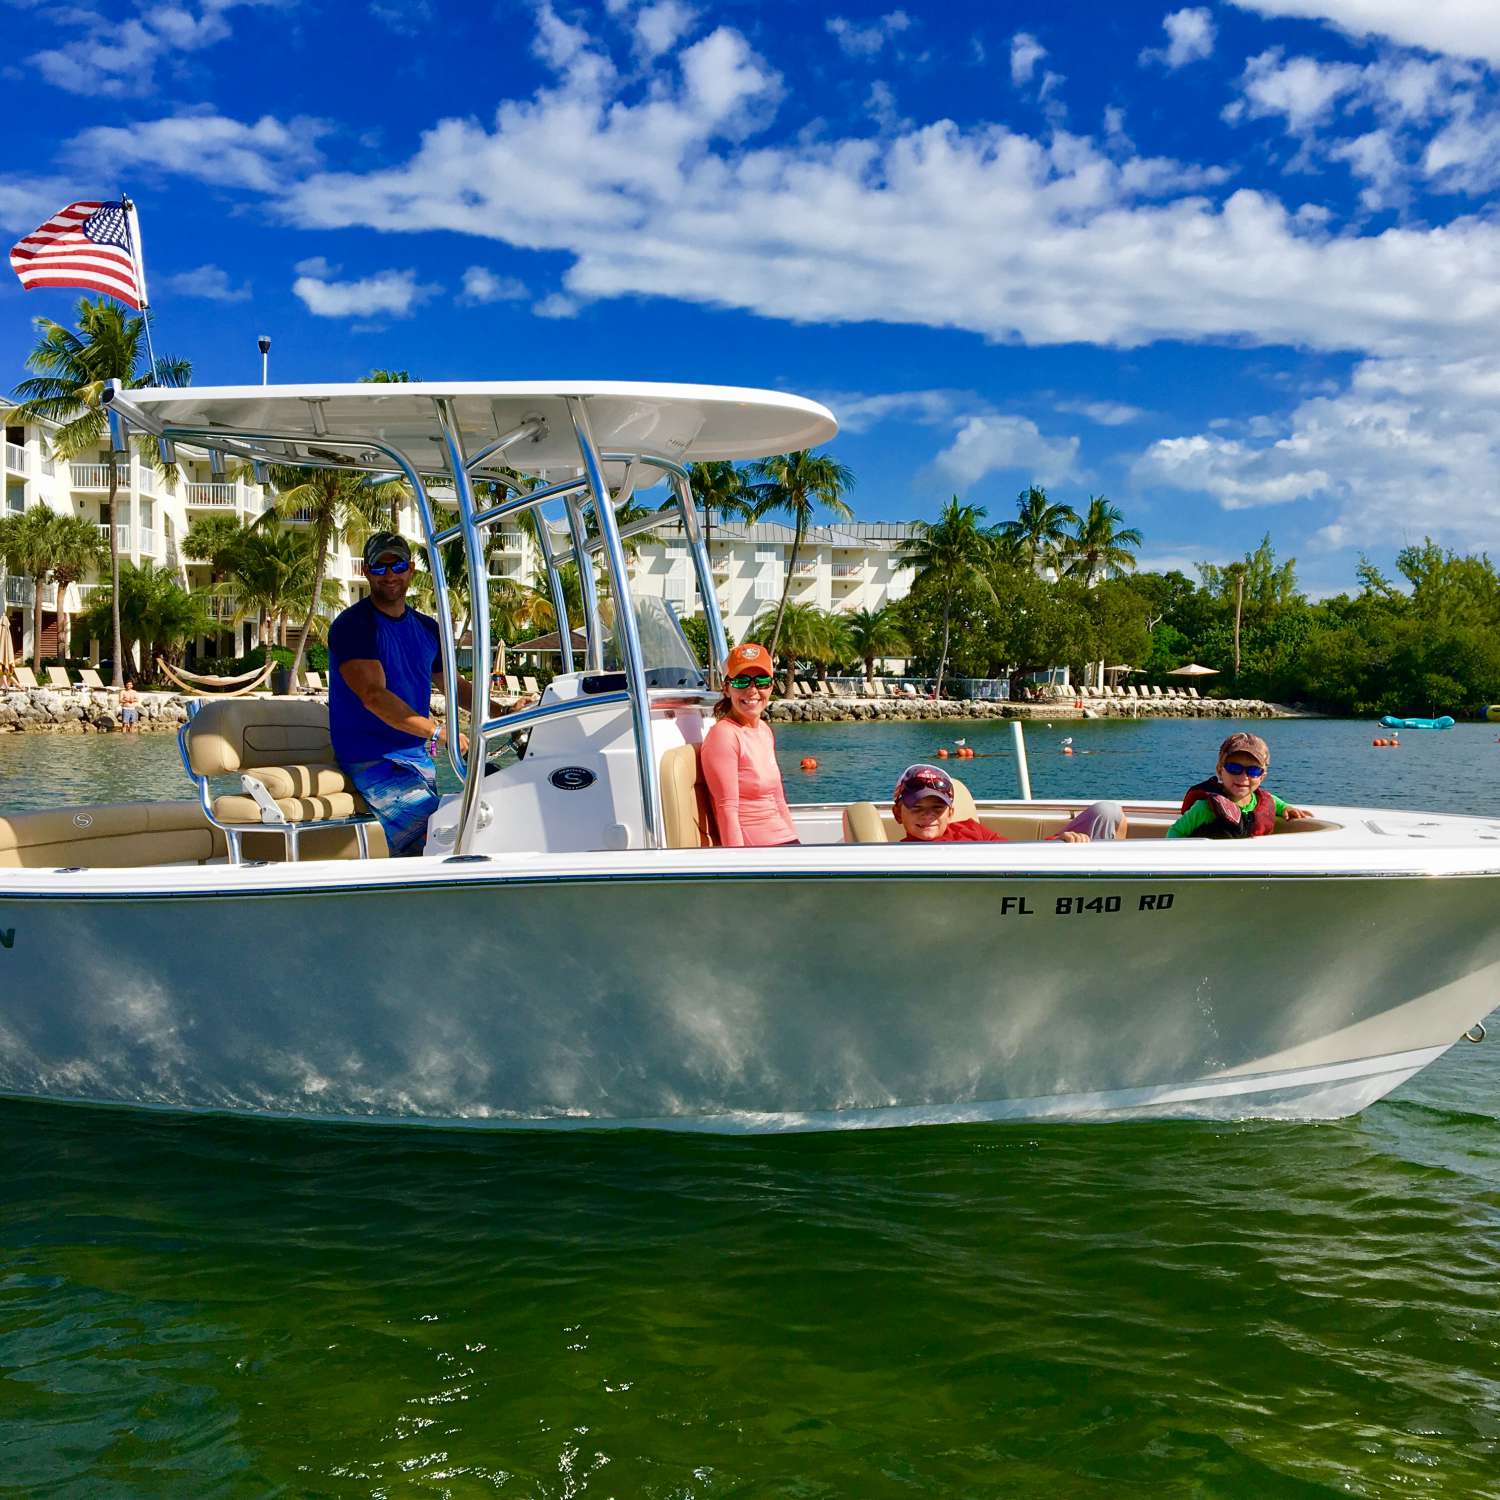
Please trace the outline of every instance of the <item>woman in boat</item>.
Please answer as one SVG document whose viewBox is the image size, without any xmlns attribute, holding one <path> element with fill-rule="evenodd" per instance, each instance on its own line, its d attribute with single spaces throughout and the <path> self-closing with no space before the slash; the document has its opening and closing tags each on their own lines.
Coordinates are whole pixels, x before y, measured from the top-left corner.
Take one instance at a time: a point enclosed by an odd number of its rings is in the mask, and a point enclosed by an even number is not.
<svg viewBox="0 0 1500 1500">
<path fill-rule="evenodd" d="M 777 846 L 799 843 L 787 802 L 775 753 L 774 735 L 764 716 L 771 699 L 774 676 L 772 657 L 763 646 L 750 642 L 732 649 L 723 666 L 723 695 L 714 708 L 715 722 L 704 739 L 701 764 L 713 808 L 718 843 L 726 847 Z"/>
</svg>

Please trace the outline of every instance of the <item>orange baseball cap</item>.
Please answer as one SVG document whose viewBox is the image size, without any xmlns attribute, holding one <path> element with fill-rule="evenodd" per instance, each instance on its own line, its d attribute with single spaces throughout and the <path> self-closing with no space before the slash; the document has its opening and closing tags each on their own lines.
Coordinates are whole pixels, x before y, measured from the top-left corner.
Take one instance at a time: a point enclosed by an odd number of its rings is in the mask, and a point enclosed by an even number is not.
<svg viewBox="0 0 1500 1500">
<path fill-rule="evenodd" d="M 733 648 L 725 659 L 723 674 L 726 679 L 743 674 L 754 675 L 774 675 L 774 664 L 771 656 L 764 646 L 750 641 Z"/>
</svg>

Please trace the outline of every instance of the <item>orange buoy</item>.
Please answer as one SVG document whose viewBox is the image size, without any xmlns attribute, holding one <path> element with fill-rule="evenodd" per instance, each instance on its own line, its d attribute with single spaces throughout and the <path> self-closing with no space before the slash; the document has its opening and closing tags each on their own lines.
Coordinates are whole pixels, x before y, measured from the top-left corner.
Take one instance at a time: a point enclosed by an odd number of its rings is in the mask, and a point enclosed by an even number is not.
<svg viewBox="0 0 1500 1500">
<path fill-rule="evenodd" d="M 949 758 L 951 752 L 946 748 L 939 748 L 936 752 L 937 758 Z"/>
<path fill-rule="evenodd" d="M 800 768 L 804 771 L 812 771 L 818 769 L 818 761 L 812 757 L 803 757 L 800 762 Z"/>
<path fill-rule="evenodd" d="M 1061 753 L 1070 756 L 1074 754 L 1073 746 L 1069 745 L 1062 747 Z"/>
</svg>

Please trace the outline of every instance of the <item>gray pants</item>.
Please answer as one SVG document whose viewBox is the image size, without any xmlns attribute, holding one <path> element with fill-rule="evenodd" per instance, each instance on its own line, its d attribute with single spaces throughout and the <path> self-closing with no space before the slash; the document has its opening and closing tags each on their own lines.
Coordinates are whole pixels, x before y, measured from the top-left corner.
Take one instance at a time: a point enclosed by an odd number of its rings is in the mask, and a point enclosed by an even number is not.
<svg viewBox="0 0 1500 1500">
<path fill-rule="evenodd" d="M 1126 821 L 1123 806 L 1118 801 L 1099 801 L 1086 808 L 1064 826 L 1060 832 L 1080 832 L 1088 835 L 1091 841 L 1115 841 L 1120 835 L 1120 830 Z"/>
</svg>

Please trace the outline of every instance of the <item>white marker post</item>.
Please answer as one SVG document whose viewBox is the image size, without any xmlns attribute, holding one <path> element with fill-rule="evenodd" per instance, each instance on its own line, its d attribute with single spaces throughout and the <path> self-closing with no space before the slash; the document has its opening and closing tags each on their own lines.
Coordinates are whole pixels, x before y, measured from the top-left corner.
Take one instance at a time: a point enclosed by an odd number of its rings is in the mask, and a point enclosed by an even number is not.
<svg viewBox="0 0 1500 1500">
<path fill-rule="evenodd" d="M 1029 770 L 1022 723 L 1020 719 L 1012 720 L 1012 730 L 1017 760 L 1021 799 L 1028 802 L 1033 800 L 1029 775 Z"/>
</svg>

